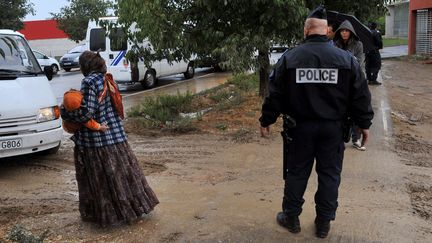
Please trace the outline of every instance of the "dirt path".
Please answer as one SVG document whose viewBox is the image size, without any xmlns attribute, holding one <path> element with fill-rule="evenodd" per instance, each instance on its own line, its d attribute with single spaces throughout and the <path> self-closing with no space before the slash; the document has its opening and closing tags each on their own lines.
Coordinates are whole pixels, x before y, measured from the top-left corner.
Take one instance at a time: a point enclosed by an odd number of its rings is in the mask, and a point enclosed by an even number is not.
<svg viewBox="0 0 432 243">
<path fill-rule="evenodd" d="M 283 186 L 281 175 L 281 141 L 278 128 L 273 127 L 271 139 L 261 139 L 255 131 L 248 143 L 236 143 L 222 135 L 197 134 L 178 136 L 149 137 L 130 134 L 129 140 L 138 157 L 151 185 L 161 201 L 155 211 L 134 225 L 114 228 L 100 229 L 91 224 L 80 222 L 72 156 L 72 143 L 66 140 L 59 154 L 47 157 L 36 156 L 22 157 L 0 161 L 0 242 L 4 240 L 13 225 L 20 224 L 37 236 L 48 229 L 48 242 L 228 242 L 429 242 L 432 237 L 432 222 L 430 216 L 430 188 L 431 166 L 418 166 L 431 161 L 429 151 L 419 147 L 430 146 L 432 139 L 431 134 L 423 135 L 432 118 L 430 111 L 419 105 L 414 106 L 424 113 L 422 120 L 414 125 L 395 122 L 395 130 L 387 121 L 396 110 L 410 117 L 414 107 L 402 99 L 410 96 L 403 92 L 406 88 L 397 93 L 405 78 L 395 79 L 396 72 L 406 72 L 416 67 L 394 62 L 385 62 L 383 75 L 385 86 L 371 87 L 376 115 L 372 129 L 372 139 L 366 152 L 359 152 L 347 145 L 337 218 L 327 240 L 317 240 L 313 233 L 314 205 L 313 200 L 317 177 L 312 175 L 305 197 L 306 202 L 301 216 L 302 232 L 295 236 L 276 224 L 275 215 L 280 211 Z M 393 101 L 397 99 L 401 107 L 406 104 L 407 109 L 391 108 L 383 101 L 388 96 L 392 107 L 399 107 Z M 424 100 L 430 103 L 430 97 L 426 92 Z M 429 85 L 417 90 L 425 92 Z M 411 83 L 408 90 L 413 90 Z"/>
</svg>

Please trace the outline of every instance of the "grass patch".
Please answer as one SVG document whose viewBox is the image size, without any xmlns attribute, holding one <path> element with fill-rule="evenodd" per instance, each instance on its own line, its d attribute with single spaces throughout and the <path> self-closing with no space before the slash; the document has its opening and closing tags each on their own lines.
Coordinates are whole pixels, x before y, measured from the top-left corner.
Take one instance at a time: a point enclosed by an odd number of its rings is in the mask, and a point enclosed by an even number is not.
<svg viewBox="0 0 432 243">
<path fill-rule="evenodd" d="M 227 84 L 231 84 L 236 86 L 241 90 L 247 92 L 254 91 L 258 91 L 259 85 L 259 78 L 257 74 L 239 74 L 234 76 L 227 81 Z"/>
<path fill-rule="evenodd" d="M 215 106 L 215 110 L 218 111 L 223 111 L 231 109 L 239 105 L 245 101 L 244 93 L 242 92 L 235 92 L 231 97 L 231 98 L 223 102 L 217 103 Z"/>
<path fill-rule="evenodd" d="M 219 89 L 215 91 L 217 92 L 211 93 L 209 93 L 208 98 L 215 102 L 222 102 L 227 100 L 231 97 L 233 92 L 229 91 L 231 90 L 223 89 Z"/>
<path fill-rule="evenodd" d="M 233 133 L 231 134 L 233 142 L 243 143 L 247 143 L 251 141 L 253 137 L 253 131 L 247 128 L 240 128 Z"/>
<path fill-rule="evenodd" d="M 246 100 L 248 95 L 253 92 L 256 94 L 259 86 L 258 74 L 240 74 L 231 78 L 224 84 L 194 95 L 190 93 L 173 95 L 162 95 L 145 98 L 140 104 L 133 107 L 127 112 L 129 118 L 128 122 L 131 126 L 131 132 L 148 129 L 178 133 L 183 133 L 197 130 L 192 123 L 202 121 L 202 116 L 207 112 L 216 112 L 227 111 L 242 104 Z M 227 129 L 228 125 L 220 124 L 215 127 L 221 132 Z"/>
<path fill-rule="evenodd" d="M 216 125 L 216 128 L 221 131 L 225 131 L 228 127 L 228 125 L 223 123 L 220 123 Z"/>
<path fill-rule="evenodd" d="M 173 122 L 180 119 L 179 115 L 181 112 L 186 113 L 192 111 L 191 106 L 193 95 L 189 93 L 184 94 L 170 95 L 164 95 L 152 97 L 148 97 L 143 100 L 139 105 L 132 107 L 128 113 L 128 117 L 142 117 L 148 120 L 150 125 L 156 127 L 160 127 Z"/>
<path fill-rule="evenodd" d="M 48 234 L 48 230 L 44 231 L 40 236 L 35 235 L 30 231 L 25 228 L 21 225 L 17 224 L 18 225 L 14 225 L 8 234 L 6 238 L 11 241 L 14 242 L 36 243 L 42 243 L 47 236 Z"/>
<path fill-rule="evenodd" d="M 409 56 L 394 57 L 390 59 L 400 61 L 414 62 L 418 62 L 431 61 L 432 59 L 432 57 L 428 55 L 407 55 Z"/>
<path fill-rule="evenodd" d="M 408 39 L 398 38 L 383 38 L 383 45 L 384 47 L 388 47 L 402 45 L 408 45 Z"/>
</svg>

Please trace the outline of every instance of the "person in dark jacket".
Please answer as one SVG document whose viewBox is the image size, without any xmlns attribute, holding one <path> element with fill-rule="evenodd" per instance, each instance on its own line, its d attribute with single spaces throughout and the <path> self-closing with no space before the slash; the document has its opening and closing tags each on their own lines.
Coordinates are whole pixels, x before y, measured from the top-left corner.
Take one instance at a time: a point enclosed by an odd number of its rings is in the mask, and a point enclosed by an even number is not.
<svg viewBox="0 0 432 243">
<path fill-rule="evenodd" d="M 363 72 L 365 68 L 365 56 L 363 50 L 363 45 L 356 33 L 351 23 L 347 20 L 343 21 L 345 22 L 342 22 L 338 29 L 336 30 L 334 38 L 335 45 L 340 48 L 344 50 L 346 50 L 352 53 L 357 59 L 362 68 Z"/>
<path fill-rule="evenodd" d="M 381 85 L 381 83 L 377 81 L 377 79 L 378 73 L 381 67 L 381 56 L 379 50 L 383 48 L 383 45 L 381 33 L 377 30 L 377 23 L 373 22 L 371 22 L 369 26 L 371 30 L 374 47 L 374 49 L 368 52 L 366 56 L 366 75 L 370 85 Z"/>
<path fill-rule="evenodd" d="M 343 129 L 347 116 L 351 117 L 361 129 L 363 136 L 363 144 L 367 143 L 369 135 L 369 129 L 374 114 L 371 105 L 371 96 L 367 84 L 364 80 L 360 66 L 356 58 L 348 52 L 328 44 L 326 13 L 324 7 L 319 7 L 310 14 L 305 22 L 304 29 L 305 40 L 301 45 L 285 52 L 279 60 L 270 76 L 269 93 L 262 106 L 262 114 L 260 118 L 260 129 L 262 137 L 268 137 L 270 130 L 270 125 L 274 123 L 280 115 L 284 114 L 284 129 L 282 133 L 284 144 L 284 168 L 283 172 L 285 184 L 282 206 L 283 211 L 277 214 L 276 218 L 278 223 L 293 233 L 297 233 L 301 231 L 299 219 L 304 201 L 303 197 L 314 162 L 316 159 L 316 171 L 318 175 L 318 189 L 315 195 L 316 211 L 315 225 L 316 229 L 315 233 L 317 237 L 326 238 L 330 229 L 330 221 L 335 219 L 343 156 L 344 152 Z"/>
<path fill-rule="evenodd" d="M 334 41 L 333 40 L 335 36 L 335 29 L 336 31 L 335 24 L 333 23 L 328 23 L 328 32 L 327 36 L 329 40 L 328 41 L 329 44 L 334 45 Z"/>
<path fill-rule="evenodd" d="M 362 71 L 365 72 L 365 56 L 363 52 L 363 44 L 359 39 L 351 23 L 346 19 L 338 28 L 335 34 L 335 46 L 348 51 L 356 57 L 362 68 Z M 353 147 L 364 152 L 367 148 L 361 144 L 360 139 L 361 135 L 358 126 L 355 124 L 353 124 L 352 135 L 351 134 L 352 139 L 352 143 Z"/>
</svg>

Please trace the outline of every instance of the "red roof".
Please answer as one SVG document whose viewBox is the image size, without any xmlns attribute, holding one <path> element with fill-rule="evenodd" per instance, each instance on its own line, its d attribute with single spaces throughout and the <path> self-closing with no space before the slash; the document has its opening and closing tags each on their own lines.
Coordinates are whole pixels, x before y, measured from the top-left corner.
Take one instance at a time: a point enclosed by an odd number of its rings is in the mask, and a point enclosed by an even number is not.
<svg viewBox="0 0 432 243">
<path fill-rule="evenodd" d="M 68 35 L 61 30 L 57 27 L 57 21 L 53 19 L 48 20 L 26 21 L 24 21 L 24 28 L 18 31 L 23 34 L 24 34 L 27 40 L 40 40 L 49 39 L 64 38 L 68 38 Z"/>
</svg>

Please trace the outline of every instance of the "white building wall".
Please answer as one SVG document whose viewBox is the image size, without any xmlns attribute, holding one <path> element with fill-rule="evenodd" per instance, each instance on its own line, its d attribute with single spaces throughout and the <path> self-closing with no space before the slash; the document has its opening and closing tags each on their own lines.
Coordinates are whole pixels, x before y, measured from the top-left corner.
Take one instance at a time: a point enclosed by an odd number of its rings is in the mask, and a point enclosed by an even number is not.
<svg viewBox="0 0 432 243">
<path fill-rule="evenodd" d="M 35 50 L 42 52 L 48 56 L 56 58 L 57 60 L 71 49 L 76 46 L 81 44 L 85 44 L 85 40 L 81 41 L 82 42 L 76 43 L 76 42 L 66 38 L 59 38 L 61 39 L 57 39 L 35 40 L 30 40 L 29 43 L 30 47 Z"/>
<path fill-rule="evenodd" d="M 394 36 L 394 14 L 395 16 L 394 10 L 394 6 L 387 6 L 388 12 L 388 13 L 385 18 L 385 37 L 388 38 L 393 38 Z"/>
<path fill-rule="evenodd" d="M 386 17 L 386 38 L 408 38 L 408 31 L 409 9 L 409 0 L 400 0 L 395 3 L 391 5 L 386 6 L 388 10 L 388 13 Z"/>
</svg>

